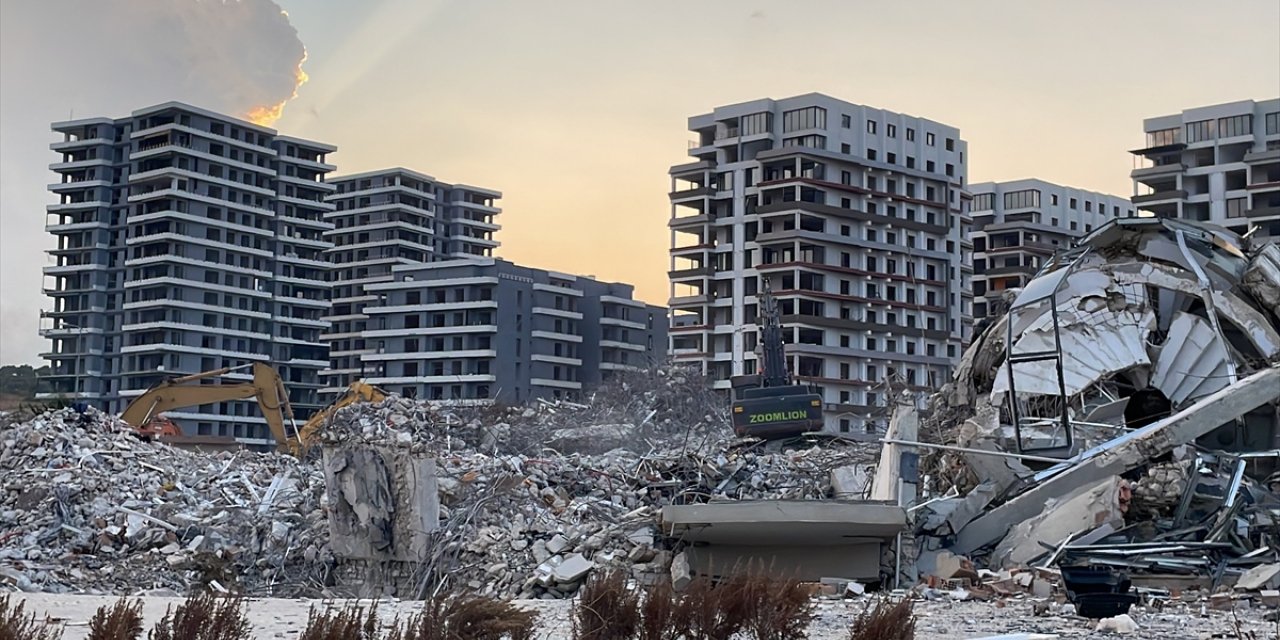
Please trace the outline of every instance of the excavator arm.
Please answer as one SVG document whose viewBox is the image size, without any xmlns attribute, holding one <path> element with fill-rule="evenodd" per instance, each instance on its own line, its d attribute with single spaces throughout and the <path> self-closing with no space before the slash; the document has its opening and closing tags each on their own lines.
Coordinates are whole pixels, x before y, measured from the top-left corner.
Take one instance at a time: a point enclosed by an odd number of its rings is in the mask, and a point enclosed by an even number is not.
<svg viewBox="0 0 1280 640">
<path fill-rule="evenodd" d="M 175 409 L 240 399 L 256 398 L 260 409 L 277 443 L 282 446 L 290 445 L 292 439 L 285 426 L 286 419 L 292 422 L 293 416 L 287 392 L 278 374 L 267 364 L 256 362 L 252 364 L 253 381 L 211 385 L 200 385 L 199 380 L 221 376 L 244 367 L 226 368 L 162 381 L 131 401 L 120 417 L 125 422 L 135 428 L 141 428 L 163 412 Z"/>
<path fill-rule="evenodd" d="M 379 387 L 357 380 L 350 385 L 341 397 L 314 414 L 299 430 L 297 439 L 290 442 L 293 452 L 299 455 L 305 455 L 312 439 L 318 430 L 323 427 L 337 410 L 358 402 L 370 402 L 375 403 L 383 401 L 389 395 Z"/>
</svg>

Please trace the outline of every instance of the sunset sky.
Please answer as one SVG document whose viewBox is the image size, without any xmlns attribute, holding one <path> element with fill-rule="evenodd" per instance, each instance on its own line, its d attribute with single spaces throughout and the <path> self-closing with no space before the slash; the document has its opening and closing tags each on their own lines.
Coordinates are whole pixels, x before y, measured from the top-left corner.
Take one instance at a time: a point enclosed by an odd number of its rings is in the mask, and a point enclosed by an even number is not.
<svg viewBox="0 0 1280 640">
<path fill-rule="evenodd" d="M 1228 2 L 1079 0 L 1071 2 L 644 1 L 583 1 L 279 0 L 308 55 L 304 68 L 310 78 L 274 126 L 284 133 L 337 144 L 339 174 L 401 165 L 447 180 L 503 190 L 499 255 L 521 264 L 634 283 L 641 299 L 666 303 L 668 166 L 686 161 L 686 118 L 732 102 L 815 92 L 956 125 L 969 143 L 969 182 L 1029 177 L 1128 196 L 1132 161 L 1126 150 L 1142 145 L 1141 119 L 1208 104 L 1280 96 L 1280 1 L 1258 0 Z M 125 16 L 111 46 L 46 36 L 89 0 L 51 0 L 20 8 L 4 0 L 0 29 L 0 362 L 38 362 L 37 313 L 49 304 L 40 291 L 44 251 L 54 240 L 43 228 L 51 161 L 49 122 L 75 116 L 122 116 L 134 109 L 171 98 L 242 114 L 255 90 L 280 93 L 279 73 L 260 73 L 294 62 L 277 29 L 256 14 L 236 17 L 223 32 L 196 21 L 128 20 L 160 6 L 196 0 L 100 0 Z M 172 56 L 146 49 L 176 30 L 205 31 L 210 43 Z"/>
</svg>

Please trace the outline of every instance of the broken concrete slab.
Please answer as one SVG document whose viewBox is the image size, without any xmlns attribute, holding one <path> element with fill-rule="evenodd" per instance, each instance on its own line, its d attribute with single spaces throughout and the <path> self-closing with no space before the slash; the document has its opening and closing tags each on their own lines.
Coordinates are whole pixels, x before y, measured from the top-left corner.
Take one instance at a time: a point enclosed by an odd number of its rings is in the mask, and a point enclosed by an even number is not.
<svg viewBox="0 0 1280 640">
<path fill-rule="evenodd" d="M 686 553 L 679 553 L 673 557 L 670 569 L 672 588 L 677 592 L 683 592 L 693 580 L 693 573 Z"/>
<path fill-rule="evenodd" d="M 1123 526 L 1126 504 L 1122 502 L 1122 494 L 1127 483 L 1119 477 L 1110 477 L 1080 488 L 1065 496 L 1045 502 L 1041 513 L 1014 526 L 997 545 L 988 564 L 991 569 L 999 567 L 1010 568 L 1026 566 L 1047 553 L 1046 547 L 1057 548 L 1073 536 L 1105 524 Z"/>
<path fill-rule="evenodd" d="M 578 552 L 568 556 L 557 566 L 552 570 L 552 575 L 557 583 L 571 583 L 576 582 L 582 579 L 594 568 L 595 564 Z"/>
<path fill-rule="evenodd" d="M 552 433 L 547 445 L 552 448 L 565 453 L 602 453 L 622 446 L 635 436 L 635 426 L 630 424 L 603 424 L 580 427 L 560 429 Z"/>
<path fill-rule="evenodd" d="M 1238 579 L 1234 588 L 1239 591 L 1274 590 L 1280 587 L 1280 564 L 1273 563 L 1255 566 L 1251 568 Z"/>
<path fill-rule="evenodd" d="M 1263 405 L 1280 401 L 1280 366 L 1272 366 L 1256 372 L 1164 419 L 1116 438 L 1038 475 L 1039 484 L 974 520 L 960 532 L 951 548 L 954 552 L 965 555 L 996 542 L 1006 534 L 1011 524 L 1023 522 L 1041 513 L 1048 501 L 1108 477 L 1121 474 L 1169 452 L 1177 446 L 1189 443 L 1221 426 Z"/>
<path fill-rule="evenodd" d="M 430 551 L 431 533 L 439 528 L 439 497 L 434 459 L 406 455 L 400 450 L 382 447 L 350 445 L 341 447 L 324 446 L 323 457 L 326 484 L 330 489 L 331 548 L 336 556 L 350 560 L 416 562 L 426 559 Z"/>
</svg>

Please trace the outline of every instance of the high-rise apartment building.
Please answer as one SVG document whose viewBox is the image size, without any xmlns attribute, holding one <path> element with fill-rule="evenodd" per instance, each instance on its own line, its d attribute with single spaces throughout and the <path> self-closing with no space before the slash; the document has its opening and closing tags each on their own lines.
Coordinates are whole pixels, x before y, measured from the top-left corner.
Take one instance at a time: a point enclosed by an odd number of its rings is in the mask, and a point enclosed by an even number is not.
<svg viewBox="0 0 1280 640">
<path fill-rule="evenodd" d="M 1128 198 L 1061 186 L 1035 178 L 1000 182 L 973 183 L 968 187 L 973 196 L 971 208 L 973 253 L 973 313 L 975 321 L 998 314 L 1005 290 L 1023 287 L 1054 252 L 1070 247 L 1074 240 L 1115 218 L 1134 216 L 1133 205 Z"/>
<path fill-rule="evenodd" d="M 391 267 L 391 278 L 365 287 L 374 300 L 363 308 L 368 318 L 362 337 L 369 349 L 358 356 L 370 382 L 407 396 L 464 403 L 520 403 L 536 397 L 571 398 L 620 370 L 643 368 L 666 356 L 666 310 L 632 299 L 632 286 L 527 267 L 492 258 L 467 258 Z"/>
<path fill-rule="evenodd" d="M 54 395 L 67 394 L 116 413 L 133 397 L 165 377 L 263 361 L 271 363 L 286 381 L 295 411 L 303 417 L 318 406 L 319 370 L 328 366 L 327 347 L 320 339 L 329 307 L 328 265 L 322 253 L 333 245 L 322 234 L 334 226 L 323 217 L 333 206 L 323 201 L 332 188 L 323 179 L 334 167 L 325 160 L 331 145 L 279 135 L 275 130 L 184 104 L 172 102 L 137 110 L 125 118 L 91 118 L 53 123 L 52 129 L 64 137 L 50 146 L 61 158 L 50 166 L 62 179 L 48 187 L 59 201 L 47 207 L 47 230 L 59 238 L 45 271 L 45 291 L 53 300 L 41 332 L 53 342 L 48 358 Z M 271 437 L 252 400 L 188 408 L 166 414 L 191 435 L 230 435 L 247 444 L 270 444 Z M 239 371 L 230 378 L 248 379 Z"/>
<path fill-rule="evenodd" d="M 818 93 L 779 100 L 763 99 L 721 107 L 689 119 L 691 162 L 671 167 L 671 348 L 677 361 L 697 366 L 728 390 L 731 377 L 758 371 L 758 291 L 765 276 L 780 303 L 790 369 L 801 381 L 821 387 L 828 430 L 859 432 L 881 423 L 887 413 L 883 382 L 890 379 L 920 391 L 937 388 L 947 379 L 971 332 L 971 274 L 965 142 L 954 126 L 838 100 Z"/>
<path fill-rule="evenodd" d="M 1280 98 L 1262 101 L 1249 100 L 1189 109 L 1177 114 L 1146 119 L 1143 124 L 1146 135 L 1146 147 L 1130 151 L 1135 157 L 1135 167 L 1131 174 L 1136 189 L 1132 201 L 1139 211 L 1161 216 L 1212 222 L 1242 234 L 1254 230 L 1254 238 L 1280 239 Z"/>
<path fill-rule="evenodd" d="M 325 216 L 335 226 L 324 235 L 334 246 L 326 254 L 333 267 L 333 308 L 328 319 L 333 325 L 323 338 L 330 344 L 330 365 L 322 373 L 328 393 L 334 393 L 367 374 L 362 356 L 371 352 L 361 336 L 368 321 L 364 308 L 378 297 L 365 289 L 370 284 L 392 281 L 393 265 L 414 265 L 456 257 L 490 257 L 499 244 L 492 236 L 501 227 L 494 221 L 500 210 L 494 205 L 501 193 L 495 190 L 443 183 L 428 175 L 402 168 L 394 168 L 333 178 L 334 191 L 327 200 L 335 208 Z"/>
</svg>

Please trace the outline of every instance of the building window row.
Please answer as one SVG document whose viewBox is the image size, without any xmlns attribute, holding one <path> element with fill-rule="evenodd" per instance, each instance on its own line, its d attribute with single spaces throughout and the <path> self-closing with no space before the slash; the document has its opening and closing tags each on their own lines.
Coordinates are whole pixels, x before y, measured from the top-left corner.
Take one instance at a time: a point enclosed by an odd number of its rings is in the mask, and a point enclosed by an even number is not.
<svg viewBox="0 0 1280 640">
<path fill-rule="evenodd" d="M 1158 147 L 1176 144 L 1180 142 L 1180 129 L 1176 128 L 1168 128 L 1147 133 L 1147 147 Z"/>
<path fill-rule="evenodd" d="M 975 194 L 971 206 L 971 211 L 985 211 L 994 209 L 994 193 Z"/>
<path fill-rule="evenodd" d="M 1213 139 L 1216 137 L 1216 125 L 1215 120 L 1209 119 L 1185 124 L 1186 126 L 1186 138 L 1188 143 L 1193 143 Z"/>
<path fill-rule="evenodd" d="M 1004 209 L 1030 208 L 1039 207 L 1041 202 L 1040 195 L 1040 191 L 1035 189 L 1029 189 L 1004 193 Z"/>
<path fill-rule="evenodd" d="M 783 113 L 783 133 L 787 132 L 811 129 L 826 129 L 826 109 L 819 107 L 808 107 L 789 111 Z"/>
<path fill-rule="evenodd" d="M 826 140 L 825 136 L 815 135 L 808 135 L 806 136 L 788 138 L 784 138 L 782 142 L 782 147 L 804 147 L 822 149 L 826 148 Z"/>
<path fill-rule="evenodd" d="M 1264 117 L 1265 135 L 1275 135 L 1280 134 L 1280 112 L 1266 113 Z"/>
<path fill-rule="evenodd" d="M 769 133 L 771 129 L 771 114 L 767 112 L 763 112 L 745 116 L 740 119 L 740 127 L 741 135 L 746 136 L 765 133 Z"/>
<path fill-rule="evenodd" d="M 1231 137 L 1245 135 L 1252 135 L 1252 115 L 1247 114 L 1238 116 L 1219 118 L 1217 125 L 1218 133 L 1220 137 Z"/>
</svg>

